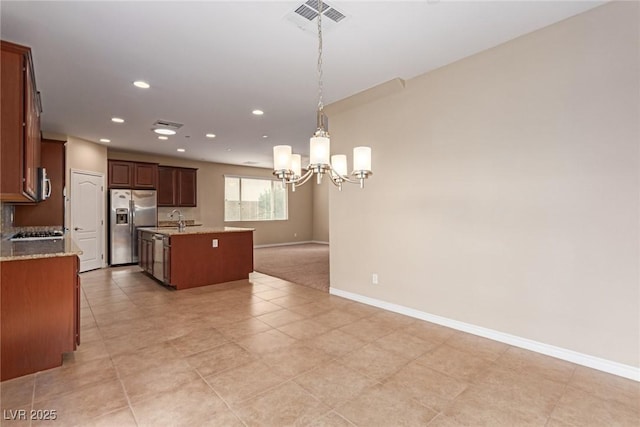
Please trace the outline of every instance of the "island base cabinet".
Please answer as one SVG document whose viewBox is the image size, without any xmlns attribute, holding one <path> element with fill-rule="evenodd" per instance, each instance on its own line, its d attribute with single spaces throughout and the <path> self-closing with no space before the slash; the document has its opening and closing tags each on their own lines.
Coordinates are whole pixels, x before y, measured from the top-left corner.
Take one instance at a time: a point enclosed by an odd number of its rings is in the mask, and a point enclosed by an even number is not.
<svg viewBox="0 0 640 427">
<path fill-rule="evenodd" d="M 80 284 L 78 276 L 78 260 L 76 255 L 70 256 L 8 261 L 2 261 L 0 268 L 0 332 L 2 338 L 0 348 L 0 365 L 1 379 L 2 381 L 62 365 L 62 353 L 74 351 L 80 340 L 79 330 Z"/>
<path fill-rule="evenodd" d="M 172 235 L 170 239 L 171 244 L 169 257 L 170 269 L 170 282 L 177 290 L 244 279 L 248 279 L 249 275 L 253 270 L 253 231 L 249 232 L 236 232 L 213 234 L 194 234 Z M 218 242 L 214 248 L 214 240 Z"/>
</svg>

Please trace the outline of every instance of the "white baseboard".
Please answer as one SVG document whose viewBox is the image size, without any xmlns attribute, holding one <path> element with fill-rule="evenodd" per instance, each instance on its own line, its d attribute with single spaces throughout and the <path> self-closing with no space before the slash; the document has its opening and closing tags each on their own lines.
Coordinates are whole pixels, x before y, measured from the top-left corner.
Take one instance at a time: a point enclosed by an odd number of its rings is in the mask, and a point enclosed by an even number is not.
<svg viewBox="0 0 640 427">
<path fill-rule="evenodd" d="M 414 309 L 380 300 L 342 290 L 330 287 L 330 294 L 338 296 L 415 318 L 427 321 L 486 338 L 553 357 L 640 382 L 640 368 L 627 365 L 543 343 L 482 327 L 431 314 Z"/>
<path fill-rule="evenodd" d="M 303 241 L 289 242 L 272 244 L 258 245 L 254 245 L 254 249 L 272 247 L 288 246 L 306 244 L 314 243 L 315 244 L 324 244 L 328 245 L 330 243 L 328 242 L 316 241 L 310 240 L 312 241 Z"/>
</svg>

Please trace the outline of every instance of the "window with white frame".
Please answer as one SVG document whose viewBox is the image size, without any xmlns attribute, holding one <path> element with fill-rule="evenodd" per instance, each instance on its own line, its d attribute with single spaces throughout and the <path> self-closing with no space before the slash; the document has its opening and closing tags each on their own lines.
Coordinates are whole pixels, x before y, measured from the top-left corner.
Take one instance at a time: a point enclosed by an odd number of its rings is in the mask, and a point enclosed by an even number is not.
<svg viewBox="0 0 640 427">
<path fill-rule="evenodd" d="M 240 221 L 257 221 L 288 220 L 288 196 L 287 189 L 282 187 L 280 181 L 270 179 L 232 176 L 225 176 L 225 205 L 224 218 L 225 222 Z"/>
</svg>

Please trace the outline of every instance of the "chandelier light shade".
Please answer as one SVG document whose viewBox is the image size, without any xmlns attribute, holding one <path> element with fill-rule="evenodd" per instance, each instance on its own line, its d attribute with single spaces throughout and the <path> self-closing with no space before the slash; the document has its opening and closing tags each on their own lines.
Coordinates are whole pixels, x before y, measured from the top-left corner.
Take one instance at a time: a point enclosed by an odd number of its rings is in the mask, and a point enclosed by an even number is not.
<svg viewBox="0 0 640 427">
<path fill-rule="evenodd" d="M 318 0 L 317 8 L 318 12 L 317 20 L 318 38 L 318 60 L 317 64 L 318 80 L 317 128 L 314 134 L 310 139 L 310 159 L 305 173 L 302 172 L 302 162 L 301 155 L 292 153 L 292 146 L 284 145 L 273 146 L 274 162 L 274 174 L 278 179 L 282 180 L 283 186 L 290 184 L 294 192 L 297 185 L 302 185 L 308 181 L 314 173 L 317 177 L 317 183 L 320 184 L 324 175 L 328 175 L 332 182 L 341 190 L 343 182 L 358 183 L 363 188 L 365 179 L 372 175 L 371 166 L 371 148 L 365 146 L 355 147 L 353 151 L 353 170 L 349 175 L 347 156 L 343 154 L 331 155 L 330 146 L 330 137 L 326 124 L 326 119 L 323 109 L 323 82 L 322 55 L 323 51 L 322 32 L 322 15 L 326 6 L 322 0 Z"/>
</svg>

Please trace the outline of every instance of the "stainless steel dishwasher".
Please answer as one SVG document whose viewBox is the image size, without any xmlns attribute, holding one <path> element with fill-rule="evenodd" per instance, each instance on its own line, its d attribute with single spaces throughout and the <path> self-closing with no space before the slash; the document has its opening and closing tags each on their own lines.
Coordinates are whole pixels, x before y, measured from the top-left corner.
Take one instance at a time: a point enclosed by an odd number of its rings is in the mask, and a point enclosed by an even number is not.
<svg viewBox="0 0 640 427">
<path fill-rule="evenodd" d="M 153 276 L 162 282 L 164 282 L 164 278 L 163 251 L 163 234 L 153 234 Z"/>
</svg>

